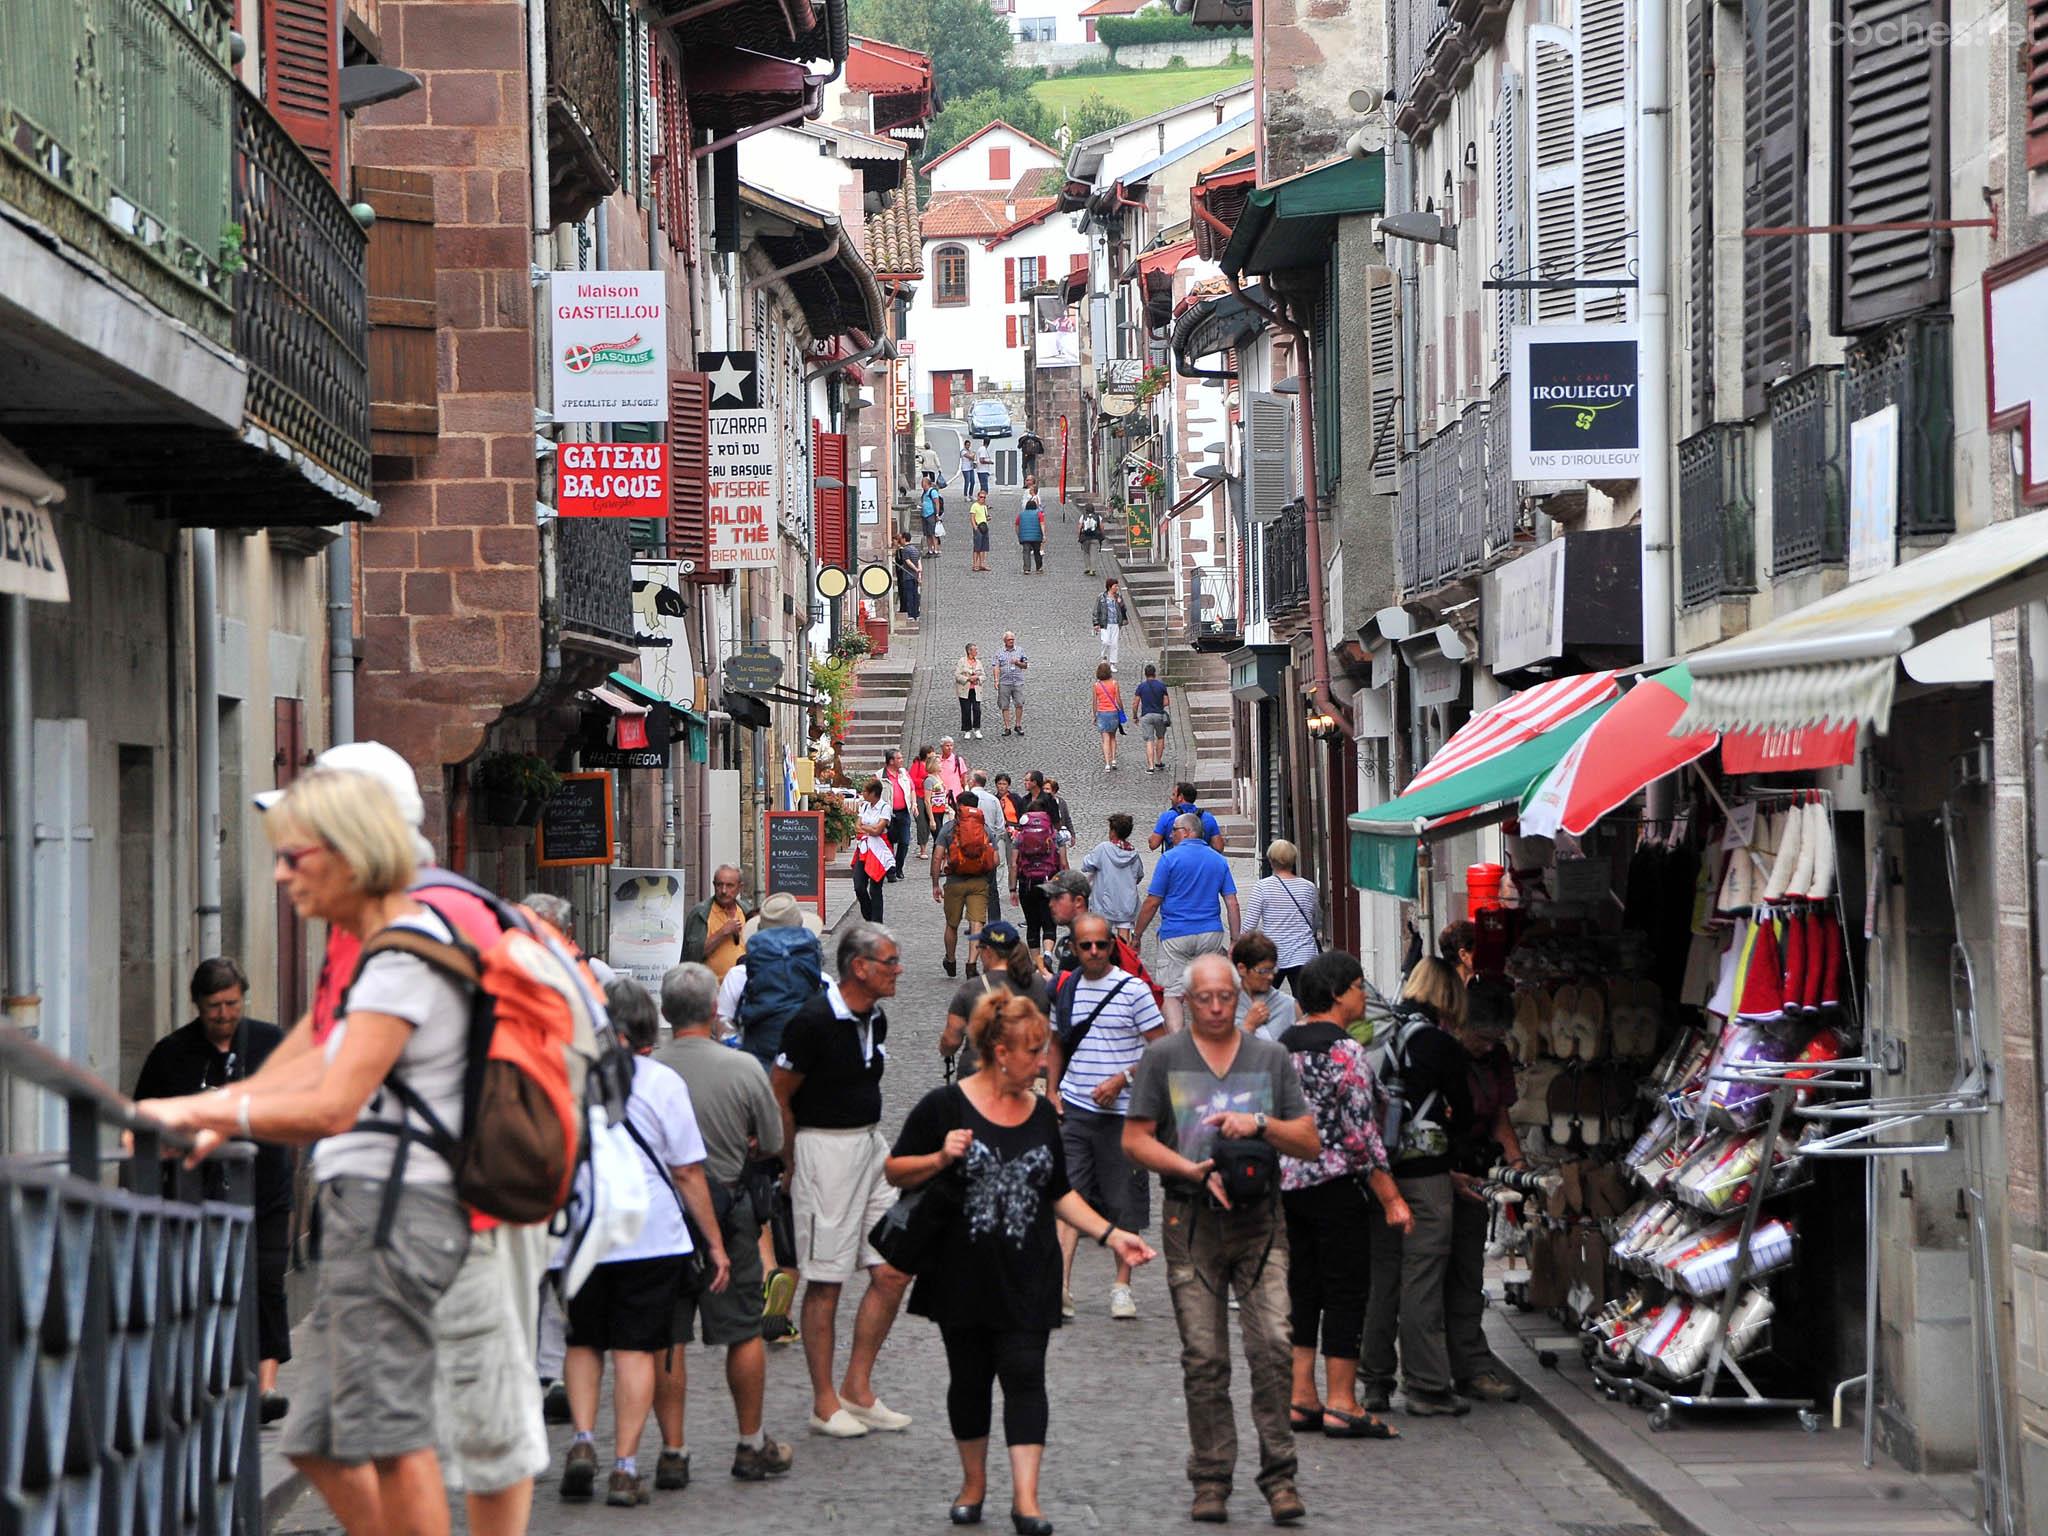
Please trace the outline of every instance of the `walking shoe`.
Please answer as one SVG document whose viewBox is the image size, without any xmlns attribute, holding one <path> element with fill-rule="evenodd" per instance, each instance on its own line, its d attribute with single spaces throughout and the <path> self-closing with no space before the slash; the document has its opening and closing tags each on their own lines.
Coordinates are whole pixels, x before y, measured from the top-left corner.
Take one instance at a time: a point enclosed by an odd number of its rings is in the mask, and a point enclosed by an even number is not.
<svg viewBox="0 0 2048 1536">
<path fill-rule="evenodd" d="M 1110 1298 L 1110 1315 L 1112 1319 L 1125 1320 L 1134 1319 L 1138 1316 L 1133 1292 L 1128 1284 L 1116 1284 L 1111 1287 Z"/>
<path fill-rule="evenodd" d="M 565 1382 L 558 1380 L 545 1383 L 543 1402 L 544 1421 L 551 1424 L 565 1424 L 571 1422 L 571 1414 Z"/>
<path fill-rule="evenodd" d="M 857 1438 L 869 1434 L 868 1426 L 848 1412 L 843 1404 L 829 1419 L 822 1419 L 813 1412 L 808 1421 L 808 1427 L 811 1433 L 834 1438 Z"/>
<path fill-rule="evenodd" d="M 1198 1523 L 1228 1523 L 1229 1485 L 1220 1483 L 1203 1483 L 1197 1485 L 1190 1512 L 1190 1519 Z"/>
<path fill-rule="evenodd" d="M 949 956 L 942 960 L 942 967 L 947 977 L 957 977 L 957 963 L 955 958 Z"/>
<path fill-rule="evenodd" d="M 878 1396 L 871 1404 L 864 1406 L 842 1398 L 842 1409 L 870 1430 L 889 1432 L 900 1432 L 910 1427 L 913 1422 L 913 1417 L 890 1409 Z"/>
<path fill-rule="evenodd" d="M 621 1507 L 633 1507 L 651 1502 L 651 1494 L 645 1480 L 632 1473 L 616 1467 L 610 1474 L 605 1502 L 608 1506 Z"/>
<path fill-rule="evenodd" d="M 1307 1510 L 1295 1485 L 1290 1479 L 1277 1483 L 1265 1492 L 1273 1523 L 1280 1525 L 1292 1524 L 1306 1518 Z"/>
<path fill-rule="evenodd" d="M 1077 1309 L 1071 1290 L 1062 1289 L 1061 1313 L 1063 1320 L 1073 1320 L 1077 1315 Z"/>
<path fill-rule="evenodd" d="M 677 1453 L 665 1449 L 660 1452 L 654 1476 L 654 1485 L 656 1489 L 667 1491 L 687 1489 L 690 1479 L 690 1457 L 687 1452 Z"/>
<path fill-rule="evenodd" d="M 788 1472 L 793 1464 L 793 1446 L 775 1441 L 771 1435 L 760 1448 L 743 1443 L 737 1445 L 731 1471 L 732 1477 L 739 1480 L 759 1482 Z"/>
<path fill-rule="evenodd" d="M 1383 1414 L 1389 1412 L 1392 1387 L 1384 1384 L 1365 1383 L 1360 1385 L 1359 1396 L 1360 1407 L 1368 1414 Z"/>
<path fill-rule="evenodd" d="M 1001 736 L 1008 737 L 1013 734 L 1012 728 L 1006 726 L 1002 728 Z"/>
<path fill-rule="evenodd" d="M 1449 1391 L 1425 1391 L 1409 1388 L 1404 1390 L 1406 1412 L 1412 1416 L 1463 1416 L 1470 1412 L 1471 1403 Z"/>
<path fill-rule="evenodd" d="M 762 1335 L 765 1342 L 781 1345 L 796 1345 L 801 1343 L 800 1327 L 787 1315 L 778 1317 L 773 1316 L 764 1318 Z"/>
<path fill-rule="evenodd" d="M 1461 1396 L 1487 1402 L 1504 1403 L 1518 1402 L 1522 1396 L 1519 1387 L 1490 1370 L 1458 1384 L 1456 1390 Z"/>
<path fill-rule="evenodd" d="M 776 1269 L 770 1277 L 765 1288 L 763 1318 L 787 1317 L 795 1295 L 796 1285 L 796 1275 L 788 1269 Z"/>
<path fill-rule="evenodd" d="M 589 1440 L 573 1441 L 568 1450 L 559 1487 L 560 1496 L 564 1499 L 582 1500 L 590 1498 L 594 1491 L 597 1462 L 594 1444 Z"/>
<path fill-rule="evenodd" d="M 261 1393 L 260 1414 L 260 1423 L 267 1425 L 287 1417 L 290 1409 L 290 1400 L 288 1396 L 275 1391 Z"/>
</svg>

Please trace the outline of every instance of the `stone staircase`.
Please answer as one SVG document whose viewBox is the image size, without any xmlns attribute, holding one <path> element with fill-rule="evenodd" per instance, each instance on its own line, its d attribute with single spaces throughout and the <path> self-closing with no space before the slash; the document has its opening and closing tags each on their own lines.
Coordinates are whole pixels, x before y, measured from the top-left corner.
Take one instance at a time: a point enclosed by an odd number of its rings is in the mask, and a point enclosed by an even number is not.
<svg viewBox="0 0 2048 1536">
<path fill-rule="evenodd" d="M 890 655 L 863 660 L 857 671 L 854 696 L 849 710 L 842 765 L 849 779 L 858 784 L 881 769 L 888 751 L 903 746 L 905 719 L 916 668 L 906 646 L 900 655 L 893 643 Z"/>
</svg>

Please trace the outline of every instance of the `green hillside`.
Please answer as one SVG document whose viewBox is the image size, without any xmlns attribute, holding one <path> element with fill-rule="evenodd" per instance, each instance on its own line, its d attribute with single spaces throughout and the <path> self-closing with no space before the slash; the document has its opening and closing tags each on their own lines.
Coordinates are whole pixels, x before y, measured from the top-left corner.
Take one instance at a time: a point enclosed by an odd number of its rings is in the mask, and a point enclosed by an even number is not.
<svg viewBox="0 0 2048 1536">
<path fill-rule="evenodd" d="M 1100 95 L 1133 120 L 1212 94 L 1249 79 L 1250 67 L 1246 65 L 1065 75 L 1031 84 L 1028 92 L 1056 117 L 1080 106 L 1090 95 Z"/>
</svg>

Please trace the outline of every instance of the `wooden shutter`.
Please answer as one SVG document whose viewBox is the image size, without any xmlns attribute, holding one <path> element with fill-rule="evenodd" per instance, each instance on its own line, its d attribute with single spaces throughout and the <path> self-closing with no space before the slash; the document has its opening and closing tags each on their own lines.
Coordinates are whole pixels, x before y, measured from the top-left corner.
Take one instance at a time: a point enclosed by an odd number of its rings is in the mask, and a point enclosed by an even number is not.
<svg viewBox="0 0 2048 1536">
<path fill-rule="evenodd" d="M 1579 108 L 1582 134 L 1580 206 L 1581 277 L 1622 279 L 1632 275 L 1635 247 L 1633 149 L 1634 133 L 1629 0 L 1583 0 L 1579 8 Z M 1631 289 L 1581 289 L 1578 294 L 1581 319 L 1588 322 L 1625 321 L 1632 312 Z"/>
<path fill-rule="evenodd" d="M 847 522 L 848 490 L 821 488 L 816 490 L 813 546 L 819 566 L 834 566 L 851 571 L 851 555 Z M 815 476 L 840 480 L 843 488 L 848 482 L 848 438 L 846 434 L 824 432 L 814 419 L 813 426 L 813 459 Z"/>
<path fill-rule="evenodd" d="M 723 581 L 723 573 L 708 569 L 709 526 L 708 419 L 710 382 L 708 373 L 676 372 L 671 374 L 669 429 L 671 472 L 669 551 L 671 558 L 695 563 L 684 579 L 699 584 L 716 584 Z"/>
<path fill-rule="evenodd" d="M 1069 274 L 1086 272 L 1089 264 L 1089 255 L 1085 252 L 1070 254 Z"/>
<path fill-rule="evenodd" d="M 1581 178 L 1577 40 L 1565 29 L 1540 24 L 1529 29 L 1531 256 L 1540 276 L 1575 277 L 1580 249 L 1579 215 Z M 1579 317 L 1577 289 L 1535 290 L 1532 301 L 1533 317 L 1537 322 L 1571 322 Z"/>
<path fill-rule="evenodd" d="M 1712 422 L 1715 372 L 1714 341 L 1715 249 L 1713 214 L 1715 112 L 1713 100 L 1715 76 L 1713 36 L 1715 0 L 1690 0 L 1686 22 L 1689 223 L 1688 232 L 1690 369 L 1692 424 L 1696 430 Z"/>
<path fill-rule="evenodd" d="M 266 82 L 265 100 L 273 115 L 322 171 L 339 186 L 341 161 L 340 144 L 338 13 L 334 0 L 262 0 L 263 53 Z"/>
<path fill-rule="evenodd" d="M 2027 36 L 2023 67 L 2025 75 L 2027 162 L 2030 169 L 2048 169 L 2048 0 L 2029 0 L 2026 14 Z"/>
<path fill-rule="evenodd" d="M 1013 314 L 1005 316 L 1005 346 L 1013 350 L 1019 346 L 1018 323 L 1018 317 Z"/>
<path fill-rule="evenodd" d="M 1369 314 L 1367 324 L 1369 355 L 1364 373 L 1369 383 L 1371 418 L 1373 434 L 1367 468 L 1373 492 L 1390 495 L 1398 491 L 1400 383 L 1397 352 L 1399 329 L 1398 275 L 1389 267 L 1375 266 L 1367 268 Z"/>
<path fill-rule="evenodd" d="M 1294 497 L 1292 470 L 1292 401 L 1280 394 L 1253 392 L 1249 398 L 1249 413 L 1246 431 L 1247 460 L 1245 505 L 1251 522 L 1259 526 L 1277 521 Z"/>
<path fill-rule="evenodd" d="M 1519 115 L 1521 100 L 1518 77 L 1512 69 L 1502 67 L 1499 97 L 1494 124 L 1494 222 L 1495 256 L 1502 276 L 1511 280 L 1523 276 L 1521 135 Z M 1503 375 L 1511 368 L 1511 331 L 1526 315 L 1523 291 L 1505 288 L 1495 291 L 1494 338 L 1496 376 Z"/>
<path fill-rule="evenodd" d="M 372 453 L 383 455 L 417 456 L 434 452 L 439 430 L 434 192 L 432 174 L 357 166 L 353 173 L 354 197 L 374 209 L 377 217 L 369 232 L 366 263 L 369 330 L 367 344 L 370 381 Z"/>
<path fill-rule="evenodd" d="M 1808 43 L 1805 0 L 1744 0 L 1744 125 L 1745 163 L 1744 227 L 1781 227 L 1806 223 L 1804 127 L 1808 109 L 1807 70 Z M 1764 409 L 1766 385 L 1805 366 L 1807 343 L 1805 237 L 1789 237 L 1747 237 L 1744 241 L 1744 416 L 1755 416 Z"/>
<path fill-rule="evenodd" d="M 1835 222 L 1852 224 L 1937 220 L 1947 217 L 1948 4 L 1942 0 L 1835 0 L 1833 163 Z M 1832 235 L 1833 325 L 1837 333 L 1854 333 L 1945 302 L 1950 234 L 1927 230 Z"/>
<path fill-rule="evenodd" d="M 1013 304 L 1017 301 L 1017 262 L 1015 257 L 1004 257 L 1004 303 Z"/>
<path fill-rule="evenodd" d="M 1338 274 L 1334 251 L 1324 268 L 1322 284 L 1312 305 L 1309 327 L 1314 398 L 1315 475 L 1318 492 L 1325 496 L 1331 495 L 1342 474 L 1342 386 L 1345 379 L 1343 349 L 1337 326 L 1335 292 Z"/>
<path fill-rule="evenodd" d="M 658 68 L 658 115 L 662 141 L 662 165 L 659 193 L 663 223 L 670 246 L 679 252 L 688 250 L 692 231 L 691 193 L 694 178 L 688 105 L 673 64 L 665 54 L 660 54 Z"/>
</svg>

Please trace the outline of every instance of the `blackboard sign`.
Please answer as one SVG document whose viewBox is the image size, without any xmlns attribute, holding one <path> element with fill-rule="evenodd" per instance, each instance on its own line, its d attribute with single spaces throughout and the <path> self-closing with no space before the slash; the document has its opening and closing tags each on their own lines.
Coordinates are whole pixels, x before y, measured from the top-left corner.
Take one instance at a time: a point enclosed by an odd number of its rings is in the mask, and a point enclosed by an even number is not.
<svg viewBox="0 0 2048 1536">
<path fill-rule="evenodd" d="M 767 870 L 767 893 L 786 892 L 799 902 L 815 905 L 821 917 L 825 916 L 825 866 L 822 812 L 810 811 L 768 812 L 766 816 Z"/>
<path fill-rule="evenodd" d="M 542 806 L 537 847 L 537 864 L 544 867 L 610 864 L 613 858 L 613 810 L 611 774 L 603 772 L 565 774 L 560 789 Z"/>
</svg>

